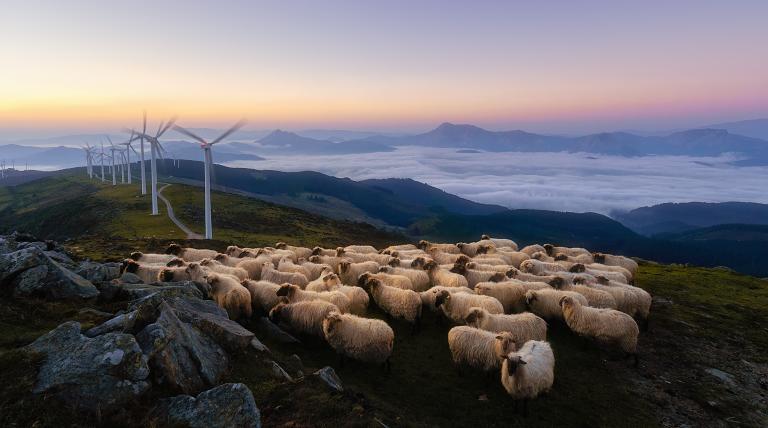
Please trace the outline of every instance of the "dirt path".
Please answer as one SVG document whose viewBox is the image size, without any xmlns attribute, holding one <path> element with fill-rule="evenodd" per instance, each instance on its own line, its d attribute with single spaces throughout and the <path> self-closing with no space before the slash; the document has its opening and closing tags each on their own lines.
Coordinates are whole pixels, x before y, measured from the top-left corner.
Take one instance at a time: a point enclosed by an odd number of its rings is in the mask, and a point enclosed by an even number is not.
<svg viewBox="0 0 768 428">
<path fill-rule="evenodd" d="M 170 186 L 172 184 L 166 184 L 158 190 L 158 197 L 165 203 L 169 219 L 175 224 L 187 235 L 187 239 L 203 239 L 203 236 L 194 232 L 190 229 L 177 218 L 175 216 L 172 205 L 170 203 L 162 194 L 163 190 Z"/>
</svg>

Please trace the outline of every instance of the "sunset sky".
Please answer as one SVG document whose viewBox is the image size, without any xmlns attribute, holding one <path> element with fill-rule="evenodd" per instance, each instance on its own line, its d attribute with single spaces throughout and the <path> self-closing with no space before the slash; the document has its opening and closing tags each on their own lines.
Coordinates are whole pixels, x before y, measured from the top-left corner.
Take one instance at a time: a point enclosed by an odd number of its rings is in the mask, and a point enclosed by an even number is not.
<svg viewBox="0 0 768 428">
<path fill-rule="evenodd" d="M 542 132 L 573 133 L 621 129 L 667 129 L 768 116 L 768 1 L 680 1 L 646 2 L 602 1 L 215 1 L 70 1 L 3 0 L 0 21 L 0 132 L 112 130 L 137 121 L 144 107 L 154 118 L 175 113 L 191 126 L 219 126 L 245 115 L 253 128 L 336 128 L 402 131 L 426 130 L 442 122 L 472 123 L 492 129 L 519 128 Z"/>
</svg>

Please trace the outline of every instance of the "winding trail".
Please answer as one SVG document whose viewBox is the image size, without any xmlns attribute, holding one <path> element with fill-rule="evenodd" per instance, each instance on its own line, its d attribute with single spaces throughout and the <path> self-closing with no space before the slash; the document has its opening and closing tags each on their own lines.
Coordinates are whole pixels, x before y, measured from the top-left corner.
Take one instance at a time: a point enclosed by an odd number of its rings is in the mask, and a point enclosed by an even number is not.
<svg viewBox="0 0 768 428">
<path fill-rule="evenodd" d="M 190 229 L 178 219 L 176 218 L 171 204 L 162 194 L 163 190 L 170 186 L 172 184 L 166 184 L 159 189 L 158 190 L 158 197 L 165 203 L 169 219 L 187 235 L 187 239 L 203 239 L 203 236 L 194 232 Z"/>
</svg>

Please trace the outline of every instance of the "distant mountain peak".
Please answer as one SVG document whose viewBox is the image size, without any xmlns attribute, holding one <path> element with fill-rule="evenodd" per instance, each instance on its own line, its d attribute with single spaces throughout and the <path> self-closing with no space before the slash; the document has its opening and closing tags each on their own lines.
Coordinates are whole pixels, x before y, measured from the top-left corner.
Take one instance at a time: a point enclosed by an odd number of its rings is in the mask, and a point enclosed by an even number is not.
<svg viewBox="0 0 768 428">
<path fill-rule="evenodd" d="M 693 129 L 677 132 L 671 135 L 693 138 L 716 137 L 724 137 L 730 134 L 726 129 L 703 128 L 701 129 Z"/>
</svg>

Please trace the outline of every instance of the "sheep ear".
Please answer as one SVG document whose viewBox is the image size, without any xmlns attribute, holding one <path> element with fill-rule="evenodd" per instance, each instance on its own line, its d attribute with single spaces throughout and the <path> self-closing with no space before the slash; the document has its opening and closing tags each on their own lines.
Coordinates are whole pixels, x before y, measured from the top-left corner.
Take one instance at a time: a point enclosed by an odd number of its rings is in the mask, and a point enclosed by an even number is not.
<svg viewBox="0 0 768 428">
<path fill-rule="evenodd" d="M 521 359 L 520 359 L 518 363 L 522 365 L 526 365 L 527 363 L 527 362 Z"/>
</svg>

